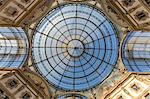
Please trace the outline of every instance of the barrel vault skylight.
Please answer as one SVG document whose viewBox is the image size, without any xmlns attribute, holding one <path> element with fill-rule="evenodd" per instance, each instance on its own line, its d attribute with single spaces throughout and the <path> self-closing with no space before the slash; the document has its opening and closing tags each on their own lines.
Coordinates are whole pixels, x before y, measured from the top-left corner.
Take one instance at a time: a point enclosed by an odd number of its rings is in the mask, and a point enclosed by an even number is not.
<svg viewBox="0 0 150 99">
<path fill-rule="evenodd" d="M 22 66 L 26 60 L 27 56 L 28 56 L 28 52 L 29 48 L 27 36 L 26 35 L 22 28 L 18 27 L 0 27 L 0 68 L 17 68 Z"/>
<path fill-rule="evenodd" d="M 128 71 L 135 72 L 150 72 L 150 32 L 144 31 L 131 31 L 131 33 L 130 31 L 124 40 L 124 42 L 122 46 L 122 59 L 125 67 L 126 67 Z"/>
</svg>

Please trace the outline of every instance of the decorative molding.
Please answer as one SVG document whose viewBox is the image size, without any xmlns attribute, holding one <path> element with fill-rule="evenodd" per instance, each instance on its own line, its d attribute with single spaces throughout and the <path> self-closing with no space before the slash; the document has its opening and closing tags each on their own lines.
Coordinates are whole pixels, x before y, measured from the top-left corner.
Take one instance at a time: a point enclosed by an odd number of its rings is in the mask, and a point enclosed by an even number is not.
<svg viewBox="0 0 150 99">
<path fill-rule="evenodd" d="M 145 79 L 144 75 L 145 76 L 146 76 L 145 73 L 139 73 L 141 74 L 135 73 L 131 73 L 127 76 L 126 77 L 126 78 L 116 85 L 112 90 L 107 93 L 107 95 L 105 95 L 105 99 L 110 98 L 112 98 L 118 94 L 117 92 L 119 91 L 120 93 L 122 89 L 126 94 L 135 99 L 135 98 L 137 99 L 137 97 L 142 96 L 147 92 L 150 87 L 149 82 L 150 84 L 150 80 Z M 139 86 L 139 90 L 135 91 L 132 89 L 132 86 L 135 85 Z M 134 96 L 133 94 L 136 93 L 137 95 Z M 150 75 L 150 74 L 146 74 L 149 75 Z M 133 92 L 135 93 L 131 93 L 132 92 Z M 136 88 L 135 86 L 134 88 Z"/>
<path fill-rule="evenodd" d="M 14 97 L 23 96 L 20 94 L 24 94 L 21 92 L 23 92 L 27 91 L 31 93 L 33 99 L 35 96 L 37 99 L 37 96 L 42 99 L 50 99 L 51 95 L 52 95 L 49 90 L 49 87 L 42 77 L 32 71 L 31 71 L 28 69 L 0 69 L 0 73 L 5 72 L 3 73 L 8 72 L 4 75 L 6 76 L 1 79 L 0 77 L 0 85 L 4 86 L 4 89 L 8 91 L 10 93 L 10 97 L 12 94 Z M 3 77 L 3 74 L 2 75 Z"/>
<path fill-rule="evenodd" d="M 150 30 L 150 11 L 149 9 L 150 7 L 146 5 L 145 0 L 106 0 L 104 4 L 102 5 L 108 6 L 112 6 L 113 10 L 118 13 L 116 14 L 123 19 L 124 21 L 125 19 L 124 23 L 125 21 L 128 25 L 129 26 L 125 25 L 121 25 L 124 27 L 126 26 L 131 28 L 132 26 L 132 30 L 138 30 L 136 29 L 143 30 Z M 114 20 L 118 20 L 116 22 L 119 26 L 120 24 L 119 20 L 115 19 L 118 17 L 116 16 L 114 17 L 110 17 Z M 106 7 L 102 7 L 105 9 L 105 10 L 107 14 Z M 108 13 L 109 16 L 111 16 L 111 13 Z M 146 2 L 148 2 L 147 0 Z"/>
<path fill-rule="evenodd" d="M 22 99 L 31 99 L 32 97 L 31 93 L 27 91 L 26 91 L 22 93 L 20 97 Z"/>
<path fill-rule="evenodd" d="M 13 78 L 14 79 L 11 78 L 9 79 L 8 79 L 6 83 L 6 87 L 9 87 L 7 88 L 12 89 L 17 88 L 18 84 L 19 86 L 19 81 L 17 79 Z"/>
</svg>

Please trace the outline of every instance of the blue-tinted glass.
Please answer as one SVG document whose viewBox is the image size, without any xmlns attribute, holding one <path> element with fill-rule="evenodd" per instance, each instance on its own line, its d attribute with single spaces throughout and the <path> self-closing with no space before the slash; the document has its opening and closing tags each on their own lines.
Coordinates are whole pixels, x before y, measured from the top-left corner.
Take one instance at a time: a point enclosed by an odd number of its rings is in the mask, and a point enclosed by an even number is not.
<svg viewBox="0 0 150 99">
<path fill-rule="evenodd" d="M 150 32 L 134 31 L 133 32 L 129 32 L 124 41 L 122 48 L 122 59 L 125 66 L 129 71 L 136 72 L 150 72 Z"/>
<path fill-rule="evenodd" d="M 40 22 L 37 27 L 36 32 L 33 39 L 33 54 L 36 65 L 36 67 L 43 77 L 48 80 L 51 84 L 60 89 L 77 91 L 86 90 L 92 88 L 101 83 L 111 72 L 113 68 L 116 63 L 118 55 L 118 42 L 115 34 L 116 31 L 112 24 L 101 11 L 97 10 L 97 9 L 85 4 L 67 4 L 56 8 L 47 14 Z"/>
<path fill-rule="evenodd" d="M 25 33 L 21 28 L 17 27 L 13 28 L 15 27 L 0 27 L 0 68 L 16 68 L 21 67 L 24 63 L 27 57 L 28 53 L 28 40 Z"/>
<path fill-rule="evenodd" d="M 64 94 L 66 95 L 59 96 L 55 99 L 73 99 L 71 98 L 76 99 L 89 99 L 87 97 L 79 94 Z"/>
</svg>

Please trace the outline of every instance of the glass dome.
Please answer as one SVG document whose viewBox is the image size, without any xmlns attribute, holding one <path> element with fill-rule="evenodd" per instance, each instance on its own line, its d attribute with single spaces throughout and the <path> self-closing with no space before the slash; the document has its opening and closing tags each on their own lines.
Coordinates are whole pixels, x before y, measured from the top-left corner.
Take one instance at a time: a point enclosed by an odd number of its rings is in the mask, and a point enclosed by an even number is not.
<svg viewBox="0 0 150 99">
<path fill-rule="evenodd" d="M 21 28 L 17 27 L 0 27 L 0 68 L 17 68 L 23 65 L 28 55 L 28 40 L 25 33 Z"/>
<path fill-rule="evenodd" d="M 36 31 L 33 37 L 33 55 L 34 61 L 36 65 L 34 65 L 44 78 L 51 84 L 60 89 L 67 90 L 77 91 L 86 90 L 94 87 L 102 82 L 111 72 L 113 68 L 116 63 L 118 56 L 118 41 L 116 37 L 116 30 L 112 24 L 101 11 L 97 9 L 92 6 L 85 4 L 66 4 L 57 7 L 48 13 L 40 22 L 37 26 Z"/>
<path fill-rule="evenodd" d="M 149 40 L 150 36 L 150 32 L 136 31 L 132 31 L 134 32 L 129 32 L 125 39 L 123 44 L 122 47 L 122 59 L 124 64 L 127 69 L 128 70 L 132 72 L 150 72 L 150 38 Z"/>
</svg>

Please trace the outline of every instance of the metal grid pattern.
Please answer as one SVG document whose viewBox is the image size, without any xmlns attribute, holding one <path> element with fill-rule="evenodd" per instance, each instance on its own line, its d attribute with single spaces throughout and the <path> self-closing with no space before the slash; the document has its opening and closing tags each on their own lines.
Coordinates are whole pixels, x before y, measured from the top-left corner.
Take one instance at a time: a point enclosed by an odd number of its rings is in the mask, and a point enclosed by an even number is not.
<svg viewBox="0 0 150 99">
<path fill-rule="evenodd" d="M 124 38 L 124 42 L 122 46 L 122 59 L 124 64 L 128 71 L 135 72 L 150 72 L 150 33 L 148 32 L 136 31 L 132 31 L 134 32 L 129 32 L 125 39 Z"/>
<path fill-rule="evenodd" d="M 61 96 L 57 96 L 59 97 L 55 99 L 89 99 L 87 97 L 79 94 L 75 94 L 71 93 L 73 94 L 69 93 L 71 94 L 66 94 Z"/>
<path fill-rule="evenodd" d="M 25 33 L 21 28 L 17 27 L 16 28 L 14 27 L 0 27 L 0 68 L 17 68 L 22 66 L 26 59 L 28 55 L 28 40 Z"/>
<path fill-rule="evenodd" d="M 102 82 L 111 72 L 113 68 L 116 63 L 118 56 L 118 41 L 115 35 L 116 31 L 112 24 L 101 11 L 89 5 L 85 4 L 66 4 L 57 7 L 48 13 L 40 22 L 37 27 L 35 31 L 36 31 L 33 38 L 33 56 L 36 68 L 47 81 L 51 84 L 58 88 L 65 90 L 70 90 L 77 91 L 86 90 L 94 87 Z"/>
</svg>

